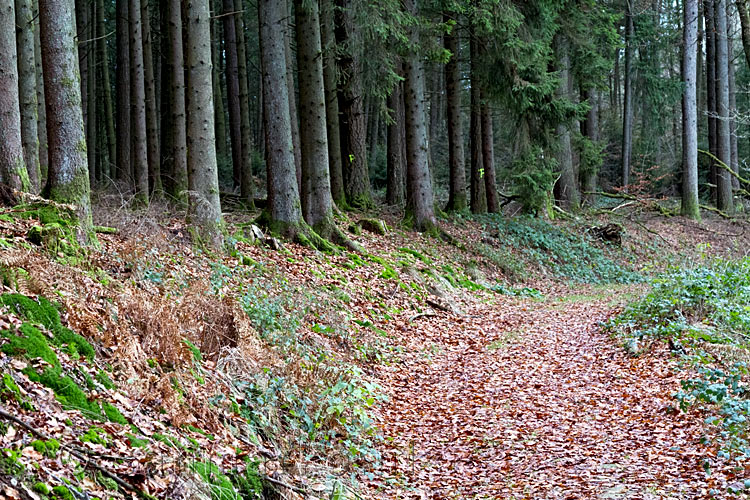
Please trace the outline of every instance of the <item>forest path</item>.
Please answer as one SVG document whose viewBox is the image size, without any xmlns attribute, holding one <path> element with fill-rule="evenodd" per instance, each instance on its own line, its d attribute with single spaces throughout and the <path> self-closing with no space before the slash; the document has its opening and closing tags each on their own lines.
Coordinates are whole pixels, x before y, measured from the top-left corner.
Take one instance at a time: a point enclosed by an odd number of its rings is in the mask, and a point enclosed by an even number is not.
<svg viewBox="0 0 750 500">
<path fill-rule="evenodd" d="M 673 362 L 663 351 L 637 358 L 631 357 L 599 327 L 629 295 L 617 289 L 602 293 L 601 288 L 594 296 L 575 295 L 576 291 L 545 300 L 502 297 L 493 303 L 476 304 L 464 317 L 419 318 L 404 328 L 402 341 L 406 346 L 400 362 L 379 368 L 376 373 L 390 399 L 380 410 L 379 422 L 385 433 L 381 487 L 383 498 L 567 498 L 697 498 L 705 495 L 716 479 L 706 478 L 701 465 L 707 450 L 698 442 L 702 432 L 701 417 L 674 412 L 675 401 L 671 396 L 679 387 Z"/>
</svg>

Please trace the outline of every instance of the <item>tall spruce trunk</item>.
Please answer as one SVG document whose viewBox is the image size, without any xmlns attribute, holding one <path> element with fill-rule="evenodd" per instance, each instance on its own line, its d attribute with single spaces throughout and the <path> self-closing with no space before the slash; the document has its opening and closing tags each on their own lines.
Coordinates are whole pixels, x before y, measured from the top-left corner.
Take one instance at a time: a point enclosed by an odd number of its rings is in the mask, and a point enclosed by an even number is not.
<svg viewBox="0 0 750 500">
<path fill-rule="evenodd" d="M 282 233 L 294 232 L 302 219 L 292 142 L 291 121 L 289 113 L 289 101 L 285 47 L 285 34 L 288 26 L 286 2 L 274 0 L 259 0 L 258 5 L 260 32 L 261 58 L 261 68 L 263 80 L 263 95 L 265 130 L 268 195 L 266 214 L 271 226 L 277 226 Z"/>
<path fill-rule="evenodd" d="M 626 191 L 630 183 L 631 177 L 631 167 L 633 124 L 634 105 L 633 92 L 633 60 L 635 49 L 635 38 L 633 15 L 631 2 L 627 0 L 625 18 L 626 23 L 625 34 L 625 53 L 624 82 L 623 117 L 623 131 L 621 161 L 621 182 Z"/>
<path fill-rule="evenodd" d="M 130 96 L 131 108 L 131 143 L 134 180 L 134 202 L 140 206 L 148 205 L 149 191 L 147 138 L 146 123 L 146 105 L 143 48 L 142 37 L 141 9 L 140 0 L 130 0 L 129 6 L 130 32 L 129 48 L 130 52 L 130 74 L 131 92 Z"/>
<path fill-rule="evenodd" d="M 321 40 L 323 52 L 324 69 L 324 79 L 326 99 L 326 121 L 328 144 L 329 170 L 332 196 L 335 203 L 343 207 L 346 203 L 345 198 L 340 135 L 338 96 L 335 50 L 333 0 L 321 0 Z"/>
<path fill-rule="evenodd" d="M 79 78 L 78 61 L 75 39 L 76 31 L 73 11 L 70 0 L 39 0 L 40 32 L 46 101 L 47 131 L 49 150 L 49 177 L 45 194 L 52 200 L 75 205 L 79 221 L 76 238 L 82 245 L 95 241 L 91 213 L 89 180 Z"/>
<path fill-rule="evenodd" d="M 117 113 L 116 136 L 116 179 L 131 181 L 131 146 L 130 90 L 129 9 L 129 0 L 116 0 L 116 84 Z"/>
<path fill-rule="evenodd" d="M 96 38 L 96 3 L 90 3 L 86 11 L 88 17 L 87 23 L 90 28 L 88 31 L 92 39 L 86 43 L 87 47 L 87 55 L 86 59 L 87 69 L 86 74 L 88 82 L 87 85 L 87 93 L 85 97 L 87 101 L 88 119 L 86 126 L 87 158 L 88 165 L 90 186 L 95 186 L 97 175 L 97 171 L 96 167 L 98 154 L 97 148 L 98 122 L 98 111 L 97 107 L 98 89 L 97 66 L 98 65 L 96 48 L 94 39 Z"/>
<path fill-rule="evenodd" d="M 698 0 L 684 0 L 683 50 L 682 77 L 685 87 L 683 97 L 682 138 L 683 142 L 682 147 L 683 151 L 682 155 L 683 169 L 681 211 L 682 215 L 696 220 L 700 219 L 698 195 L 698 132 L 697 109 L 697 62 L 698 22 Z"/>
<path fill-rule="evenodd" d="M 495 167 L 494 154 L 494 135 L 492 117 L 491 111 L 489 105 L 482 92 L 480 92 L 482 102 L 481 107 L 482 152 L 482 157 L 484 173 L 484 180 L 487 203 L 487 211 L 491 213 L 498 213 L 500 209 L 498 195 Z"/>
<path fill-rule="evenodd" d="M 718 152 L 717 129 L 717 109 L 716 92 L 717 88 L 716 77 L 716 34 L 714 0 L 704 0 L 704 15 L 706 28 L 706 110 L 708 117 L 708 141 L 709 151 L 713 156 L 717 156 Z M 709 179 L 711 199 L 715 202 L 717 198 L 717 166 L 714 160 L 710 159 L 710 164 Z"/>
<path fill-rule="evenodd" d="M 223 26 L 226 62 L 225 63 L 225 77 L 227 92 L 227 103 L 229 114 L 229 129 L 232 163 L 232 181 L 233 187 L 239 187 L 241 183 L 243 151 L 241 141 L 241 123 L 238 64 L 236 29 L 232 13 L 235 9 L 233 0 L 223 0 Z"/>
<path fill-rule="evenodd" d="M 169 0 L 168 9 L 169 63 L 169 73 L 168 77 L 170 86 L 170 119 L 171 135 L 168 142 L 171 147 L 172 162 L 170 172 L 170 194 L 182 203 L 187 201 L 188 177 L 187 152 L 185 67 L 184 60 L 181 0 Z"/>
<path fill-rule="evenodd" d="M 463 211 L 467 206 L 465 165 L 462 122 L 461 115 L 461 104 L 460 59 L 458 35 L 454 31 L 444 36 L 444 47 L 451 55 L 449 60 L 445 67 L 445 73 L 447 108 L 447 120 L 449 167 L 449 198 L 446 211 Z M 445 22 L 451 21 L 447 14 L 443 17 Z"/>
<path fill-rule="evenodd" d="M 732 28 L 728 24 L 728 75 L 729 97 L 730 132 L 731 146 L 731 162 L 730 166 L 733 173 L 739 174 L 739 155 L 737 115 L 736 80 L 736 74 L 734 60 L 733 38 L 731 36 Z M 740 184 L 739 179 L 733 174 L 731 178 L 733 189 L 740 189 Z M 727 3 L 727 18 L 729 23 L 731 19 L 731 9 Z"/>
<path fill-rule="evenodd" d="M 112 167 L 115 163 L 116 157 L 116 142 L 114 116 L 110 74 L 109 56 L 105 34 L 106 27 L 104 21 L 104 4 L 103 0 L 97 0 L 96 10 L 97 38 L 97 49 L 100 66 L 102 96 L 104 115 L 104 130 L 106 137 L 107 154 L 108 164 L 104 169 L 104 173 L 107 177 L 112 176 Z"/>
<path fill-rule="evenodd" d="M 348 204 L 355 208 L 363 209 L 372 206 L 372 199 L 369 180 L 367 157 L 367 129 L 360 57 L 355 48 L 351 48 L 339 58 L 339 73 L 342 78 L 339 98 L 342 156 L 346 195 Z M 351 45 L 351 40 L 354 36 L 353 0 L 337 0 L 336 23 L 335 33 L 337 43 L 342 46 Z"/>
<path fill-rule="evenodd" d="M 291 42 L 294 36 L 294 27 L 289 21 L 284 32 L 285 51 L 288 93 L 289 98 L 288 102 L 292 137 L 293 152 L 295 163 L 296 173 L 298 184 L 298 188 L 301 192 L 302 174 L 301 152 L 300 139 L 300 129 L 296 88 L 294 74 L 294 56 Z M 294 8 L 294 0 L 278 0 L 287 2 L 287 12 L 291 12 Z M 290 20 L 294 18 L 290 14 L 287 19 Z"/>
<path fill-rule="evenodd" d="M 584 132 L 586 136 L 592 143 L 597 144 L 599 140 L 599 114 L 600 108 L 598 90 L 592 89 L 586 92 L 590 107 L 584 125 Z M 580 171 L 583 194 L 583 198 L 588 205 L 593 206 L 596 201 L 597 180 L 598 173 L 593 166 L 588 166 Z"/>
<path fill-rule="evenodd" d="M 13 3 L 6 3 L 0 10 L 0 128 L 4 137 L 0 141 L 0 180 L 16 189 L 27 191 L 29 187 L 29 177 L 24 161 L 24 156 L 19 96 L 19 87 L 15 31 L 15 17 Z"/>
<path fill-rule="evenodd" d="M 403 93 L 403 83 L 397 83 L 388 98 L 387 105 L 393 114 L 393 118 L 387 125 L 387 176 L 386 199 L 387 204 L 394 206 L 402 206 L 405 201 L 405 160 L 404 129 L 405 123 Z M 397 73 L 402 74 L 402 64 L 400 60 L 397 64 Z"/>
<path fill-rule="evenodd" d="M 222 220 L 219 194 L 218 171 L 214 131 L 214 110 L 212 82 L 210 24 L 210 16 L 208 0 L 192 0 L 187 4 L 185 24 L 187 25 L 187 143 L 188 149 L 187 162 L 189 194 L 188 214 L 190 222 L 197 226 L 200 234 L 210 244 L 218 248 L 222 242 L 221 232 Z"/>
<path fill-rule="evenodd" d="M 217 156 L 220 162 L 229 161 L 230 157 L 228 150 L 227 132 L 223 92 L 221 74 L 221 63 L 223 60 L 222 53 L 220 29 L 221 19 L 213 19 L 211 22 L 211 40 L 212 66 L 212 85 L 214 108 L 214 122 Z"/>
<path fill-rule="evenodd" d="M 29 188 L 35 194 L 40 192 L 41 186 L 41 171 L 39 159 L 39 146 L 37 112 L 38 107 L 35 51 L 34 17 L 31 0 L 16 0 L 15 5 L 17 54 L 18 62 L 19 94 L 21 122 L 21 129 L 24 158 L 30 183 Z"/>
<path fill-rule="evenodd" d="M 40 189 L 43 189 L 47 179 L 48 160 L 46 130 L 46 116 L 43 75 L 41 53 L 40 33 L 38 17 L 38 0 L 33 0 L 33 10 L 35 22 L 34 36 L 35 38 L 34 42 L 36 78 L 37 108 L 38 121 L 37 125 L 39 145 L 40 179 Z"/>
<path fill-rule="evenodd" d="M 328 149 L 326 123 L 326 111 L 319 12 L 318 3 L 304 0 L 295 0 L 295 13 L 300 102 L 299 110 L 300 120 L 300 129 L 306 131 L 301 136 L 302 183 L 301 200 L 304 220 L 322 237 L 330 238 L 336 229 L 333 220 L 333 203 L 330 186 Z"/>
<path fill-rule="evenodd" d="M 158 194 L 163 191 L 161 176 L 161 156 L 160 152 L 157 92 L 154 58 L 154 35 L 151 27 L 150 10 L 150 0 L 141 0 L 142 48 L 143 46 L 144 80 L 146 119 L 147 149 L 149 186 L 152 193 Z"/>
<path fill-rule="evenodd" d="M 237 44 L 239 88 L 241 128 L 241 138 L 242 158 L 240 191 L 242 199 L 247 203 L 249 207 L 254 208 L 254 195 L 252 165 L 252 155 L 253 145 L 251 117 L 249 84 L 247 62 L 247 53 L 245 33 L 245 25 L 242 13 L 234 16 Z"/>
<path fill-rule="evenodd" d="M 717 105 L 717 158 L 723 163 L 723 167 L 731 167 L 731 131 L 729 101 L 729 77 L 728 40 L 726 5 L 726 0 L 715 0 L 716 49 Z M 727 213 L 732 213 L 734 209 L 732 182 L 732 175 L 724 168 L 718 168 L 717 173 L 717 208 Z"/>
<path fill-rule="evenodd" d="M 425 80 L 424 69 L 420 54 L 412 52 L 405 59 L 404 98 L 407 160 L 406 173 L 407 182 L 406 213 L 407 220 L 412 219 L 414 228 L 420 231 L 433 231 L 437 225 L 434 213 L 434 202 L 429 165 L 428 146 L 428 136 L 425 109 Z M 409 40 L 413 48 L 419 46 L 419 32 L 415 25 L 409 28 Z M 404 0 L 403 4 L 406 11 L 416 16 L 417 12 L 416 0 Z"/>
<path fill-rule="evenodd" d="M 557 186 L 562 207 L 566 209 L 577 209 L 580 205 L 580 195 L 574 167 L 571 138 L 570 123 L 559 123 L 556 128 L 559 150 L 557 154 L 558 166 L 560 175 Z M 571 99 L 569 42 L 562 33 L 555 36 L 554 44 L 557 60 L 560 81 L 556 93 L 560 99 Z M 627 177 L 623 176 L 623 180 Z"/>
<path fill-rule="evenodd" d="M 485 213 L 487 209 L 487 201 L 485 188 L 482 140 L 481 103 L 481 90 L 478 72 L 478 56 L 479 46 L 472 28 L 470 35 L 470 47 L 471 67 L 470 76 L 471 80 L 470 107 L 470 137 L 471 157 L 470 162 L 471 166 L 470 175 L 470 206 L 472 213 Z"/>
</svg>

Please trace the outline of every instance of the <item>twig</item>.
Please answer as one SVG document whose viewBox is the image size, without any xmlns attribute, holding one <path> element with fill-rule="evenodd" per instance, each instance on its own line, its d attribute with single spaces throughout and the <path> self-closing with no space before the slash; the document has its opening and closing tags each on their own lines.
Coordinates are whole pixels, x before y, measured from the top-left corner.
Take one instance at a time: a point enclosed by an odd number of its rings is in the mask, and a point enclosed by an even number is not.
<svg viewBox="0 0 750 500">
<path fill-rule="evenodd" d="M 276 479 L 270 476 L 264 476 L 264 479 L 270 482 L 275 484 L 292 490 L 301 494 L 306 494 L 307 492 L 303 489 L 298 487 Z"/>
<path fill-rule="evenodd" d="M 433 317 L 437 314 L 431 311 L 427 312 L 419 313 L 410 317 L 408 321 L 411 323 L 412 322 L 421 317 Z"/>
<path fill-rule="evenodd" d="M 136 487 L 125 481 L 115 474 L 111 472 L 101 465 L 94 461 L 90 458 L 69 445 L 62 445 L 72 455 L 79 459 L 85 461 L 99 471 L 106 477 L 116 482 L 120 487 L 133 492 L 142 498 L 151 498 L 144 491 Z M 26 429 L 36 436 L 43 440 L 48 441 L 53 438 L 35 428 L 29 424 L 0 408 L 0 417 L 13 422 Z"/>
</svg>

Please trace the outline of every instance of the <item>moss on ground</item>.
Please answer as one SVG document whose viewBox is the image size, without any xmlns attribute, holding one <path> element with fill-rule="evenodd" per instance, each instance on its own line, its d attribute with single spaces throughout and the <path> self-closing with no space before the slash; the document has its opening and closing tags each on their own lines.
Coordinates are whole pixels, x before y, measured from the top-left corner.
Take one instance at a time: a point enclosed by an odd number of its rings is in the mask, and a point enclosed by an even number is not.
<svg viewBox="0 0 750 500">
<path fill-rule="evenodd" d="M 58 452 L 60 448 L 60 443 L 55 439 L 46 440 L 36 440 L 31 443 L 33 449 L 44 456 L 48 458 L 52 458 L 56 457 Z"/>
</svg>

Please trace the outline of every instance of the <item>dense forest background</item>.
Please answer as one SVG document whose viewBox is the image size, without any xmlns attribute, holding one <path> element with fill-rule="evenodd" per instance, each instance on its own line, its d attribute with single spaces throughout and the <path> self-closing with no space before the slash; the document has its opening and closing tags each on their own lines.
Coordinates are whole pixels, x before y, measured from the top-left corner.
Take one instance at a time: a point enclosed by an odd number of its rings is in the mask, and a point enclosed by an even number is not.
<svg viewBox="0 0 750 500">
<path fill-rule="evenodd" d="M 7 3 L 0 19 L 0 52 L 3 143 L 0 156 L 2 180 L 13 187 L 80 204 L 87 219 L 89 187 L 116 189 L 135 207 L 163 198 L 188 206 L 190 219 L 208 228 L 221 226 L 221 200 L 264 208 L 262 220 L 276 231 L 324 246 L 324 240 L 349 244 L 330 221 L 334 209 L 368 209 L 375 200 L 406 208 L 406 220 L 422 231 L 435 228 L 435 210 L 496 212 L 510 203 L 526 212 L 551 215 L 597 204 L 597 195 L 683 197 L 682 213 L 697 219 L 699 205 L 727 215 L 742 207 L 744 158 L 748 153 L 747 89 L 750 18 L 744 1 L 600 1 L 586 0 L 519 2 L 505 0 L 258 2 L 224 1 L 19 1 Z"/>
</svg>

